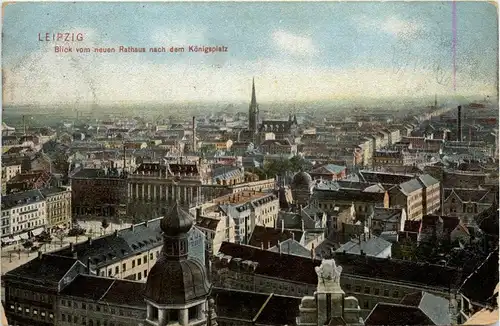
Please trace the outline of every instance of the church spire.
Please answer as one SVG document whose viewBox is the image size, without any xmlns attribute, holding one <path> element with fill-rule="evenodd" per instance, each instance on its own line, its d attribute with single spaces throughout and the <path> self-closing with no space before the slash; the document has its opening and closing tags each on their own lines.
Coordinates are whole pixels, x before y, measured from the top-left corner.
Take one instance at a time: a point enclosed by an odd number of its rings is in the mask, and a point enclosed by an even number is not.
<svg viewBox="0 0 500 326">
<path fill-rule="evenodd" d="M 259 111 L 257 102 L 256 98 L 255 85 L 254 77 L 252 80 L 252 89 L 251 102 L 249 106 L 249 118 L 248 116 L 249 124 L 249 129 L 254 135 L 257 131 L 258 125 L 258 119 Z"/>
<path fill-rule="evenodd" d="M 252 78 L 252 90 L 251 105 L 252 107 L 256 107 L 257 103 L 256 99 L 255 86 L 254 78 Z"/>
</svg>

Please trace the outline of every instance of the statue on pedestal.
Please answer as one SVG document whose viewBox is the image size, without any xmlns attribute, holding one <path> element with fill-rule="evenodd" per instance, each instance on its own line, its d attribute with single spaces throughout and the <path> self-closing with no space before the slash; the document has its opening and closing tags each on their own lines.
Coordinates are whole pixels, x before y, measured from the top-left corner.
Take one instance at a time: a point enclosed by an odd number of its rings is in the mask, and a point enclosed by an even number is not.
<svg viewBox="0 0 500 326">
<path fill-rule="evenodd" d="M 342 266 L 337 266 L 334 259 L 330 259 L 326 260 L 322 260 L 321 266 L 315 267 L 315 270 L 318 276 L 318 288 L 323 288 L 340 287 L 340 277 L 342 270 Z"/>
</svg>

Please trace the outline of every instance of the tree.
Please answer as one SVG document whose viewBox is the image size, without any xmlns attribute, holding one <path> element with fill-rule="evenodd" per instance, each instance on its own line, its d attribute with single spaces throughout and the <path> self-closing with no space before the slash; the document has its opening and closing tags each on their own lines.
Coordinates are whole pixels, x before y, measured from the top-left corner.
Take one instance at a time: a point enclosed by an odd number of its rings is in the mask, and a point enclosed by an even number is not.
<svg viewBox="0 0 500 326">
<path fill-rule="evenodd" d="M 27 241 L 23 243 L 23 247 L 26 249 L 29 249 L 34 246 L 33 242 L 29 241 Z"/>
<path fill-rule="evenodd" d="M 65 232 L 59 231 L 56 234 L 56 239 L 57 237 L 60 241 L 60 245 L 62 248 L 63 242 L 63 241 L 66 236 L 64 233 Z"/>
</svg>

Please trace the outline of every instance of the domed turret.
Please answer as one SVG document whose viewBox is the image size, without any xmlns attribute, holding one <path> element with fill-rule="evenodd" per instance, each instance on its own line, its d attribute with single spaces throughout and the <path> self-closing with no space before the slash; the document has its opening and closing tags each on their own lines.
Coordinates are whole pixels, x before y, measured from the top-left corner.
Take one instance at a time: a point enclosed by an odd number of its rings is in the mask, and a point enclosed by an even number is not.
<svg viewBox="0 0 500 326">
<path fill-rule="evenodd" d="M 171 236 L 178 236 L 186 233 L 190 230 L 193 225 L 193 219 L 190 214 L 181 209 L 181 208 L 176 201 L 171 208 L 164 216 L 160 223 L 160 227 L 164 235 Z"/>
<path fill-rule="evenodd" d="M 302 171 L 294 175 L 293 179 L 292 180 L 292 185 L 295 186 L 309 186 L 312 182 L 312 177 L 306 172 Z"/>
<path fill-rule="evenodd" d="M 210 286 L 205 268 L 201 262 L 194 258 L 188 257 L 188 236 L 187 234 L 193 225 L 193 219 L 190 214 L 186 212 L 175 202 L 160 222 L 160 227 L 163 232 L 164 242 L 160 257 L 150 271 L 147 280 L 145 294 L 145 298 L 156 305 L 184 305 L 188 303 L 206 298 L 209 294 Z"/>
</svg>

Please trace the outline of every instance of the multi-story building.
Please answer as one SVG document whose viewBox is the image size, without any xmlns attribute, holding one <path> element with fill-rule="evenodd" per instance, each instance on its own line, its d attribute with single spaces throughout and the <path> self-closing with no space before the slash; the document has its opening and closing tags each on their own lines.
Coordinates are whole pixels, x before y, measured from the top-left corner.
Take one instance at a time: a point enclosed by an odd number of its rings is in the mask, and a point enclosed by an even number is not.
<svg viewBox="0 0 500 326">
<path fill-rule="evenodd" d="M 415 179 L 422 185 L 423 189 L 423 197 L 422 204 L 423 214 L 426 215 L 431 214 L 439 210 L 441 206 L 441 189 L 439 181 L 428 174 L 425 174 Z"/>
<path fill-rule="evenodd" d="M 411 180 L 404 182 L 389 189 L 390 199 L 390 207 L 394 207 L 405 208 L 407 215 L 408 220 L 420 220 L 424 214 L 423 207 L 423 198 L 424 194 L 423 187 L 417 179 L 411 179 Z"/>
<path fill-rule="evenodd" d="M 2 177 L 1 175 L 2 183 L 2 195 L 5 195 L 7 191 L 7 182 L 17 175 L 21 173 L 21 165 L 16 162 L 2 162 Z"/>
<path fill-rule="evenodd" d="M 52 176 L 49 172 L 45 171 L 29 171 L 31 172 L 21 173 L 16 175 L 9 180 L 6 184 L 6 193 L 8 194 L 16 192 L 21 192 L 36 189 L 41 189 L 50 185 L 50 183 Z"/>
<path fill-rule="evenodd" d="M 346 167 L 333 164 L 326 164 L 315 168 L 310 172 L 310 176 L 315 180 L 328 180 L 333 181 L 342 179 L 346 177 Z"/>
<path fill-rule="evenodd" d="M 364 255 L 346 254 L 340 253 L 334 255 L 335 261 L 344 268 L 340 278 L 340 285 L 347 295 L 353 295 L 358 299 L 362 317 L 366 317 L 374 306 L 379 302 L 398 303 L 405 295 L 423 290 L 450 300 L 450 316 L 453 320 L 457 320 L 466 297 L 458 290 L 462 277 L 461 270 L 438 265 L 423 264 L 416 262 L 383 258 L 377 258 Z M 283 252 L 275 252 L 254 247 L 231 243 L 223 243 L 219 253 L 214 259 L 213 268 L 213 281 L 215 286 L 263 293 L 271 293 L 296 297 L 311 296 L 317 289 L 318 276 L 314 271 L 314 267 L 318 267 L 322 263 L 313 256 L 309 258 L 295 255 L 289 255 Z"/>
<path fill-rule="evenodd" d="M 184 162 L 180 161 L 176 163 L 141 163 L 134 172 L 128 175 L 128 197 L 130 202 L 140 202 L 144 203 L 165 202 L 176 200 L 183 206 L 195 205 L 195 203 L 202 201 L 202 194 L 201 187 L 204 182 L 205 176 L 208 172 L 208 167 L 197 162 Z"/>
<path fill-rule="evenodd" d="M 260 146 L 261 152 L 267 155 L 283 155 L 287 157 L 291 155 L 297 155 L 297 145 L 292 143 L 287 139 L 279 139 L 277 140 L 265 140 Z"/>
<path fill-rule="evenodd" d="M 47 219 L 49 232 L 54 231 L 58 229 L 63 229 L 70 228 L 72 223 L 71 194 L 71 189 L 67 188 L 59 187 L 52 187 L 41 189 L 41 192 L 44 197 L 46 201 Z"/>
<path fill-rule="evenodd" d="M 2 242 L 9 243 L 18 242 L 40 234 L 45 229 L 47 222 L 47 216 L 46 201 L 40 190 L 31 190 L 29 191 L 16 193 L 4 196 L 2 196 L 1 207 L 2 219 Z"/>
<path fill-rule="evenodd" d="M 453 188 L 455 189 L 445 188 L 443 196 L 443 211 L 442 213 L 448 216 L 457 216 L 464 224 L 468 226 L 472 224 L 475 216 L 483 212 L 492 206 L 498 199 L 498 192 L 490 190 L 473 188 Z"/>
<path fill-rule="evenodd" d="M 401 166 L 405 165 L 405 160 L 404 153 L 400 151 L 378 150 L 374 152 L 372 161 L 374 169 L 390 167 L 395 166 Z"/>
<path fill-rule="evenodd" d="M 211 202 L 219 206 L 222 211 L 233 219 L 235 223 L 235 241 L 238 243 L 247 243 L 250 235 L 255 225 L 274 226 L 278 217 L 279 207 L 279 201 L 277 195 L 270 193 L 265 193 L 254 191 L 242 191 L 234 194 L 218 197 Z"/>
<path fill-rule="evenodd" d="M 235 223 L 233 219 L 222 211 L 214 212 L 201 212 L 202 208 L 197 208 L 196 221 L 195 228 L 199 229 L 205 235 L 208 254 L 218 253 L 221 244 L 225 241 L 230 242 L 235 242 Z"/>
<path fill-rule="evenodd" d="M 109 169 L 81 169 L 70 175 L 70 180 L 72 195 L 72 212 L 76 215 L 118 216 L 122 214 L 127 202 L 127 174 L 114 168 Z"/>
<path fill-rule="evenodd" d="M 189 236 L 193 223 L 191 216 L 174 205 L 163 219 L 156 221 L 157 227 L 155 235 L 151 233 L 146 226 L 142 225 L 137 229 L 104 241 L 99 241 L 83 255 L 80 246 L 73 246 L 69 256 L 59 253 L 41 254 L 36 258 L 21 266 L 6 273 L 4 277 L 6 315 L 10 324 L 20 326 L 56 326 L 82 325 L 93 326 L 101 325 L 116 326 L 161 325 L 206 326 L 209 319 L 213 325 L 215 316 L 212 305 L 207 301 L 211 288 L 204 264 L 194 257 L 189 250 Z M 115 273 L 115 265 L 110 269 L 99 264 L 104 260 L 115 263 L 124 256 L 131 258 L 132 263 L 143 260 L 139 268 L 133 271 L 140 273 L 142 282 L 122 279 L 120 273 Z M 152 248 L 151 243 L 162 242 L 157 246 L 165 248 L 157 254 L 163 258 L 153 263 L 150 250 L 147 256 L 143 254 Z M 146 264 L 151 270 L 151 274 L 143 271 Z M 120 261 L 116 268 L 120 268 L 124 262 Z M 110 275 L 102 275 L 101 270 Z M 126 272 L 130 266 L 127 261 Z"/>
<path fill-rule="evenodd" d="M 66 247 L 54 253 L 61 256 L 70 257 L 77 257 L 80 261 L 85 262 L 89 261 L 95 274 L 99 276 L 141 281 L 145 281 L 150 270 L 160 255 L 163 245 L 160 226 L 162 217 L 138 224 L 133 225 L 127 229 L 117 230 L 112 234 L 95 239 L 89 239 L 84 242 Z M 205 261 L 205 238 L 201 231 L 194 228 L 188 232 L 188 245 L 190 249 L 190 255 L 204 263 Z M 178 206 L 175 204 L 169 214 L 172 214 Z"/>
</svg>

